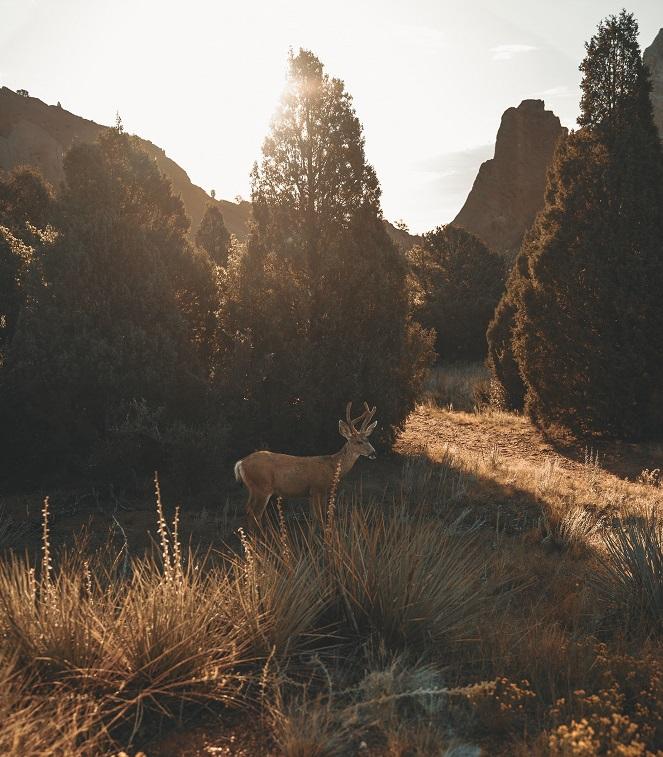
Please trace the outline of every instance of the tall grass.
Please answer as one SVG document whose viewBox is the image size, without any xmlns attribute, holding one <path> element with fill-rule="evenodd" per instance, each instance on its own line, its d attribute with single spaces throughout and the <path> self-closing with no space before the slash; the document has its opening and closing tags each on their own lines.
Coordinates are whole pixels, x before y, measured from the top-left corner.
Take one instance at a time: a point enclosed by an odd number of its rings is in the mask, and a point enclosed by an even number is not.
<svg viewBox="0 0 663 757">
<path fill-rule="evenodd" d="M 455 410 L 472 411 L 483 408 L 490 404 L 491 400 L 490 375 L 488 370 L 482 363 L 474 362 L 462 362 L 442 365 L 431 369 L 425 382 L 423 393 L 423 398 L 440 406 Z"/>
<path fill-rule="evenodd" d="M 599 568 L 593 576 L 593 583 L 598 595 L 620 626 L 632 632 L 661 634 L 663 630 L 663 522 L 655 508 L 651 507 L 640 515 L 619 518 L 603 535 L 605 550 L 600 559 Z"/>
<path fill-rule="evenodd" d="M 0 657 L 3 675 L 9 676 L 10 662 L 21 675 L 15 687 L 13 714 L 23 722 L 31 712 L 42 713 L 59 701 L 63 717 L 87 722 L 80 732 L 71 723 L 65 753 L 76 753 L 78 743 L 83 751 L 88 732 L 108 733 L 108 729 L 124 733 L 129 742 L 146 715 L 156 711 L 160 717 L 174 717 L 188 700 L 231 702 L 240 691 L 242 679 L 237 670 L 241 652 L 235 626 L 220 609 L 226 600 L 228 580 L 220 570 L 205 570 L 205 564 L 191 556 L 184 559 L 176 537 L 173 541 L 159 511 L 162 554 L 160 564 L 151 557 L 133 559 L 126 581 L 112 574 L 93 575 L 86 559 L 63 554 L 55 567 L 50 549 L 47 502 L 45 502 L 41 568 L 37 572 L 25 558 L 11 557 L 0 563 Z M 44 753 L 61 753 L 60 739 L 51 733 L 53 744 L 44 747 Z M 16 721 L 17 734 L 24 728 Z"/>
<path fill-rule="evenodd" d="M 419 515 L 411 516 L 401 509 L 388 514 L 375 507 L 365 509 L 347 508 L 336 514 L 336 527 L 326 538 L 322 551 L 326 564 L 325 576 L 329 580 L 337 614 L 345 632 L 364 638 L 377 635 L 387 648 L 423 654 L 432 647 L 454 644 L 475 637 L 476 624 L 486 615 L 488 604 L 482 579 L 486 570 L 486 561 L 480 549 L 476 532 L 456 530 L 441 522 L 431 521 Z"/>
</svg>

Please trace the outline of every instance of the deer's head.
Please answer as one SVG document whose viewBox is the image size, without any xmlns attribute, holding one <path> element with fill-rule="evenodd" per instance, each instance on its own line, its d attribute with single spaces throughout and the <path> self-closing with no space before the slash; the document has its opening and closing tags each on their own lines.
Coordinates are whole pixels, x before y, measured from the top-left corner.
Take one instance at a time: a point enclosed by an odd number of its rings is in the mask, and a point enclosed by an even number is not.
<svg viewBox="0 0 663 757">
<path fill-rule="evenodd" d="M 346 440 L 352 451 L 359 455 L 368 457 L 370 459 L 375 459 L 375 450 L 368 440 L 368 438 L 377 425 L 377 421 L 370 423 L 376 411 L 376 406 L 371 409 L 365 401 L 364 406 L 365 410 L 361 415 L 354 419 L 351 418 L 351 408 L 352 404 L 350 401 L 346 407 L 346 420 L 339 420 L 339 432 Z M 361 420 L 361 425 L 358 430 L 355 425 Z"/>
</svg>

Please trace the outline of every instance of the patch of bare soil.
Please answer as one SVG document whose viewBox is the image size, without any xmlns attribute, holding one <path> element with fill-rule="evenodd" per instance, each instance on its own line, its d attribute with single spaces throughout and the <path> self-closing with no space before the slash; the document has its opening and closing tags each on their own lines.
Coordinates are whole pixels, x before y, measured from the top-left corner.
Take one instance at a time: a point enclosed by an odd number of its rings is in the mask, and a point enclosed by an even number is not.
<svg viewBox="0 0 663 757">
<path fill-rule="evenodd" d="M 246 713 L 238 713 L 228 722 L 220 723 L 205 723 L 195 727 L 170 731 L 166 737 L 156 740 L 145 749 L 146 757 L 276 757 L 278 753 L 266 737 L 266 733 L 258 717 L 252 718 L 246 716 Z"/>
</svg>

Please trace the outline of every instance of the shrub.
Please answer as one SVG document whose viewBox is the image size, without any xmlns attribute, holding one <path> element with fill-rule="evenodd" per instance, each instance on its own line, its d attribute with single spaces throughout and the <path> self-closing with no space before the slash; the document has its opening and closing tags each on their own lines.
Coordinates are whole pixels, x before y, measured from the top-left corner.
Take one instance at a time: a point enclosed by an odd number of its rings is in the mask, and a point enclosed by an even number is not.
<svg viewBox="0 0 663 757">
<path fill-rule="evenodd" d="M 641 515 L 620 518 L 610 529 L 606 529 L 603 535 L 605 553 L 600 557 L 599 567 L 592 580 L 594 586 L 609 613 L 616 614 L 620 626 L 633 633 L 660 633 L 663 629 L 663 523 L 654 506 L 649 511 Z"/>
</svg>

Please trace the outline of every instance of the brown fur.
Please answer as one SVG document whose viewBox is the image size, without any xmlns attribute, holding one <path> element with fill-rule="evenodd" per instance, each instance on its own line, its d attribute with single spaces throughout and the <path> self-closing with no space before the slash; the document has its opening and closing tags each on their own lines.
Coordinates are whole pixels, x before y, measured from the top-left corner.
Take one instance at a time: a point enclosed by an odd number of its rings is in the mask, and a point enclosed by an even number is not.
<svg viewBox="0 0 663 757">
<path fill-rule="evenodd" d="M 285 498 L 298 497 L 308 497 L 319 514 L 331 488 L 338 467 L 340 478 L 349 471 L 360 456 L 374 457 L 375 451 L 367 438 L 375 427 L 375 422 L 367 427 L 365 422 L 359 432 L 354 427 L 354 422 L 339 421 L 339 432 L 348 440 L 340 451 L 331 455 L 302 457 L 264 451 L 256 451 L 235 464 L 235 479 L 244 483 L 248 491 L 247 512 L 254 522 L 259 525 L 270 498 L 274 495 Z M 370 418 L 368 408 L 363 418 Z"/>
</svg>

